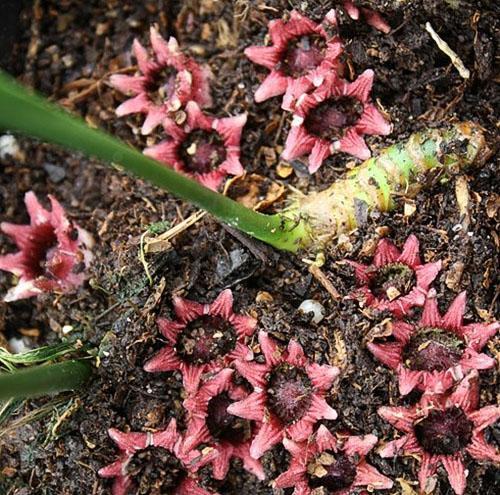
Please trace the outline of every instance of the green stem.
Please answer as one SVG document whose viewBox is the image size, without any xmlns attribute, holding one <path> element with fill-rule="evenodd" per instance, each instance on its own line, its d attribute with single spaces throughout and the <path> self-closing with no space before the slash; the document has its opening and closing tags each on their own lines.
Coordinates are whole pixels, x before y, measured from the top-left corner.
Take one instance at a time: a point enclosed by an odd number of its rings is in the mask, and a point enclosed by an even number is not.
<svg viewBox="0 0 500 495">
<path fill-rule="evenodd" d="M 33 367 L 9 373 L 5 372 L 0 374 L 0 400 L 6 400 L 14 398 L 26 398 L 65 391 L 78 389 L 87 382 L 92 373 L 92 367 L 89 362 L 78 360 L 72 360 L 59 363 Z"/>
<path fill-rule="evenodd" d="M 6 130 L 16 131 L 97 157 L 111 163 L 118 163 L 134 174 L 209 212 L 222 221 L 252 236 L 278 248 L 295 252 L 300 248 L 301 240 L 306 234 L 301 223 L 279 215 L 265 215 L 254 211 L 222 195 L 211 190 L 144 155 L 117 139 L 102 131 L 90 128 L 82 119 L 73 116 L 22 87 L 10 76 L 0 71 L 0 126 Z"/>
</svg>

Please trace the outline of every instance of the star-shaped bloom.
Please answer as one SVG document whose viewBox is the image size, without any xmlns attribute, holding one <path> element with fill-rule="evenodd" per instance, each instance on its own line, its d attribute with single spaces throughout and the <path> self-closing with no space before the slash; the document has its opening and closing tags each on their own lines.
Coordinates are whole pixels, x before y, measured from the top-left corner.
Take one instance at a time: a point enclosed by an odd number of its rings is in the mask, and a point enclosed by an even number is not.
<svg viewBox="0 0 500 495">
<path fill-rule="evenodd" d="M 166 140 L 144 150 L 145 154 L 198 181 L 210 189 L 216 190 L 222 182 L 226 175 L 242 175 L 244 170 L 240 162 L 240 142 L 242 130 L 247 118 L 247 114 L 241 114 L 233 117 L 217 118 L 204 114 L 195 102 L 189 102 L 186 106 L 186 120 L 183 126 L 178 125 L 172 120 L 168 118 L 163 121 L 163 126 L 168 137 Z"/>
<path fill-rule="evenodd" d="M 365 457 L 377 442 L 377 437 L 373 435 L 355 436 L 340 436 L 338 439 L 322 424 L 313 437 L 305 442 L 295 442 L 285 437 L 283 444 L 290 453 L 291 457 L 289 468 L 275 480 L 274 485 L 278 488 L 295 488 L 293 495 L 311 495 L 314 489 L 321 487 L 336 495 L 348 495 L 352 493 L 357 493 L 357 488 L 364 486 L 371 487 L 370 491 L 380 489 L 390 489 L 393 485 L 393 481 L 383 475 L 366 461 Z"/>
<path fill-rule="evenodd" d="M 337 22 L 334 10 L 329 11 L 321 24 L 317 24 L 293 9 L 287 22 L 281 19 L 269 21 L 269 33 L 272 46 L 251 46 L 245 49 L 245 55 L 253 62 L 270 70 L 269 74 L 256 91 L 254 97 L 256 102 L 261 102 L 275 96 L 284 94 L 282 107 L 286 110 L 292 110 L 294 102 L 297 96 L 306 92 L 322 83 L 327 73 L 337 70 L 340 66 L 339 56 L 342 52 L 343 45 L 339 37 L 331 31 L 336 31 Z"/>
<path fill-rule="evenodd" d="M 466 303 L 466 292 L 460 293 L 452 303 L 444 316 L 440 315 L 435 296 L 435 292 L 432 288 L 428 294 L 419 323 L 415 326 L 400 320 L 392 322 L 392 336 L 396 341 L 376 343 L 371 341 L 367 346 L 375 357 L 398 373 L 400 394 L 405 395 L 416 389 L 436 393 L 442 393 L 463 377 L 470 369 L 481 370 L 495 367 L 495 359 L 480 352 L 491 337 L 495 335 L 500 327 L 498 322 L 488 324 L 476 323 L 464 325 L 463 320 Z"/>
<path fill-rule="evenodd" d="M 169 475 L 168 483 L 174 485 L 170 487 L 172 495 L 216 495 L 202 488 L 197 482 L 193 467 L 202 461 L 204 455 L 196 451 L 186 452 L 183 446 L 183 438 L 177 431 L 176 422 L 173 418 L 165 430 L 154 433 L 131 432 L 125 433 L 113 428 L 109 429 L 108 433 L 119 449 L 119 455 L 117 460 L 99 470 L 99 476 L 106 478 L 114 478 L 112 490 L 112 495 L 132 495 L 138 492 L 134 491 L 136 471 L 143 471 L 132 467 L 134 459 L 149 449 L 154 448 L 166 450 L 162 457 L 168 457 L 169 465 L 165 467 Z M 150 471 L 151 466 L 145 466 L 146 471 Z M 168 481 L 164 480 L 159 483 L 165 483 Z M 142 464 L 146 463 L 143 459 Z"/>
<path fill-rule="evenodd" d="M 377 246 L 372 264 L 364 265 L 353 261 L 347 260 L 349 264 L 355 268 L 355 275 L 359 288 L 348 297 L 362 300 L 365 305 L 381 311 L 388 310 L 398 317 L 404 316 L 415 306 L 423 306 L 431 284 L 441 269 L 441 261 L 422 264 L 419 254 L 419 242 L 415 235 L 410 235 L 406 241 L 401 252 L 390 240 L 384 239 L 380 240 Z"/>
<path fill-rule="evenodd" d="M 120 74 L 111 76 L 110 84 L 119 91 L 132 97 L 121 104 L 116 110 L 116 115 L 121 116 L 137 113 L 145 114 L 146 118 L 142 127 L 142 134 L 149 134 L 162 122 L 165 117 L 178 110 L 189 101 L 195 101 L 203 107 L 210 106 L 212 102 L 210 96 L 209 81 L 211 74 L 208 67 L 199 65 L 191 58 L 182 53 L 176 40 L 172 36 L 167 43 L 153 26 L 149 32 L 154 55 L 149 55 L 147 49 L 136 39 L 133 44 L 133 52 L 138 62 L 139 74 L 132 76 Z"/>
<path fill-rule="evenodd" d="M 368 69 L 352 82 L 348 82 L 340 78 L 334 73 L 330 73 L 319 87 L 312 92 L 301 94 L 296 103 L 291 127 L 282 156 L 286 161 L 308 155 L 309 171 L 313 174 L 328 156 L 339 151 L 347 153 L 364 160 L 370 157 L 371 153 L 362 136 L 367 135 L 385 135 L 391 133 L 392 127 L 384 118 L 374 104 L 369 101 L 374 75 L 373 71 Z"/>
<path fill-rule="evenodd" d="M 20 250 L 16 253 L 0 256 L 0 269 L 14 274 L 19 280 L 16 286 L 9 290 L 4 299 L 6 301 L 13 301 L 38 295 L 42 293 L 52 291 L 65 293 L 73 290 L 80 286 L 87 277 L 84 270 L 88 268 L 93 257 L 90 250 L 94 242 L 90 234 L 69 220 L 66 215 L 62 206 L 53 196 L 49 195 L 51 210 L 47 211 L 39 202 L 34 193 L 30 191 L 25 196 L 25 203 L 30 219 L 30 225 L 18 225 L 5 222 L 0 223 L 1 231 L 12 238 Z"/>
<path fill-rule="evenodd" d="M 253 425 L 248 421 L 227 412 L 228 406 L 247 397 L 249 393 L 241 386 L 235 385 L 233 381 L 234 370 L 227 368 L 220 371 L 213 377 L 202 384 L 196 394 L 185 400 L 184 405 L 188 413 L 188 417 L 184 448 L 189 451 L 204 443 L 204 449 L 209 448 L 217 452 L 217 456 L 206 460 L 212 464 L 213 479 L 221 480 L 225 478 L 230 466 L 230 461 L 234 457 L 242 460 L 244 468 L 261 480 L 265 478 L 264 469 L 259 461 L 250 456 L 250 448 Z"/>
<path fill-rule="evenodd" d="M 500 407 L 491 405 L 478 409 L 479 396 L 478 373 L 474 369 L 462 380 L 452 394 L 424 394 L 416 405 L 409 407 L 381 407 L 378 412 L 380 416 L 405 434 L 401 437 L 388 443 L 378 452 L 384 458 L 402 455 L 419 455 L 421 459 L 418 477 L 422 494 L 432 493 L 435 482 L 434 477 L 440 463 L 447 473 L 451 487 L 457 495 L 462 495 L 466 487 L 466 470 L 464 464 L 464 453 L 477 460 L 500 463 L 500 455 L 493 446 L 485 441 L 484 430 L 500 418 Z"/>
<path fill-rule="evenodd" d="M 367 24 L 384 33 L 387 34 L 391 31 L 391 27 L 388 24 L 379 13 L 371 9 L 365 8 L 364 7 L 358 8 L 352 1 L 348 0 L 344 0 L 343 6 L 348 15 L 354 20 L 358 20 L 361 13 L 365 19 Z"/>
<path fill-rule="evenodd" d="M 158 318 L 157 322 L 162 335 L 167 339 L 167 344 L 151 359 L 145 364 L 144 369 L 149 372 L 159 372 L 179 370 L 182 374 L 184 387 L 189 395 L 195 393 L 198 389 L 202 374 L 209 371 L 216 372 L 229 365 L 236 359 L 247 360 L 252 359 L 253 355 L 246 343 L 246 339 L 254 333 L 257 322 L 252 317 L 233 313 L 233 298 L 231 290 L 227 289 L 221 292 L 217 298 L 210 304 L 203 304 L 178 297 L 173 298 L 174 311 L 177 319 L 173 321 L 163 318 Z"/>
<path fill-rule="evenodd" d="M 303 441 L 311 434 L 317 421 L 323 419 L 337 419 L 337 412 L 329 406 L 324 397 L 339 373 L 339 369 L 333 366 L 313 364 L 305 357 L 302 347 L 296 341 L 291 340 L 286 350 L 282 351 L 274 340 L 261 330 L 259 334 L 259 342 L 265 362 L 261 363 L 238 360 L 233 364 L 240 374 L 254 387 L 254 391 L 247 397 L 230 405 L 227 410 L 230 414 L 259 422 L 259 428 L 250 448 L 250 455 L 257 459 L 283 439 L 285 435 L 296 441 Z"/>
</svg>

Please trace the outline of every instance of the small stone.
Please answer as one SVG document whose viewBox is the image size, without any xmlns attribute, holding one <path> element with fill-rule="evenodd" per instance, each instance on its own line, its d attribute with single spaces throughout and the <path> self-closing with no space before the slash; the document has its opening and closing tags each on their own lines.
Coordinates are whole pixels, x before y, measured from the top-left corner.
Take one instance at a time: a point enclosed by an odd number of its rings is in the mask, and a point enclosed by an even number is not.
<svg viewBox="0 0 500 495">
<path fill-rule="evenodd" d="M 51 181 L 56 184 L 61 182 L 65 179 L 66 175 L 66 171 L 65 168 L 60 166 L 51 164 L 50 163 L 46 163 L 42 165 L 44 169 L 47 173 Z"/>
<path fill-rule="evenodd" d="M 297 310 L 305 314 L 313 313 L 312 322 L 317 324 L 321 322 L 324 318 L 325 309 L 322 304 L 317 301 L 308 299 L 303 301 Z"/>
</svg>

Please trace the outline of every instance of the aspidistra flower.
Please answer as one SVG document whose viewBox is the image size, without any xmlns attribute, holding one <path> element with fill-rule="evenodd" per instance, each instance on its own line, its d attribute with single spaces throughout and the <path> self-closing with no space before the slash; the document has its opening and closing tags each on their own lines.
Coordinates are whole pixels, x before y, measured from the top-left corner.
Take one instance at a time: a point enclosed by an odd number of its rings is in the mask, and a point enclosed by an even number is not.
<svg viewBox="0 0 500 495">
<path fill-rule="evenodd" d="M 388 310 L 398 317 L 405 315 L 415 306 L 423 307 L 430 286 L 441 269 L 441 261 L 422 264 L 419 254 L 419 242 L 415 235 L 410 235 L 407 239 L 401 252 L 390 240 L 384 239 L 380 240 L 376 249 L 372 264 L 366 265 L 350 260 L 346 260 L 355 270 L 355 275 L 359 288 L 348 297 L 363 300 L 364 305 L 381 311 Z"/>
<path fill-rule="evenodd" d="M 121 116 L 137 113 L 145 114 L 146 118 L 142 127 L 142 134 L 149 134 L 162 122 L 165 117 L 178 110 L 189 101 L 194 101 L 203 107 L 211 106 L 212 102 L 210 94 L 209 82 L 211 73 L 208 67 L 199 65 L 196 61 L 182 53 L 175 38 L 171 37 L 167 43 L 155 28 L 151 27 L 150 34 L 153 56 L 149 55 L 147 49 L 136 39 L 133 43 L 133 52 L 137 60 L 140 74 L 132 76 L 120 74 L 113 75 L 110 79 L 111 85 L 119 91 L 132 97 L 121 104 L 116 110 L 116 115 Z"/>
<path fill-rule="evenodd" d="M 240 162 L 240 142 L 242 130 L 247 118 L 246 114 L 223 118 L 215 118 L 203 113 L 195 102 L 189 102 L 186 106 L 186 120 L 182 127 L 169 118 L 163 120 L 163 126 L 168 138 L 161 142 L 144 150 L 145 154 L 198 181 L 210 189 L 216 190 L 222 182 L 226 175 L 242 175 L 244 170 Z"/>
<path fill-rule="evenodd" d="M 348 0 L 344 0 L 343 6 L 348 15 L 354 20 L 358 20 L 361 13 L 365 19 L 367 24 L 384 33 L 387 34 L 391 31 L 391 27 L 388 24 L 379 13 L 371 9 L 365 8 L 364 7 L 358 8 L 352 1 Z"/>
<path fill-rule="evenodd" d="M 250 448 L 252 432 L 255 426 L 249 421 L 233 415 L 227 411 L 228 406 L 247 397 L 249 393 L 244 387 L 234 384 L 233 379 L 234 370 L 227 368 L 222 370 L 201 385 L 197 393 L 183 402 L 188 413 L 187 426 L 184 447 L 187 451 L 194 449 L 203 444 L 205 449 L 213 449 L 218 455 L 206 459 L 205 464 L 211 463 L 214 479 L 221 480 L 225 478 L 229 469 L 232 457 L 242 459 L 244 468 L 261 480 L 266 477 L 261 462 L 250 456 Z"/>
<path fill-rule="evenodd" d="M 400 394 L 405 395 L 411 392 L 415 387 L 426 392 L 442 393 L 463 377 L 470 369 L 481 370 L 495 367 L 495 359 L 480 352 L 491 337 L 495 335 L 500 327 L 498 321 L 490 324 L 475 323 L 464 325 L 463 320 L 466 303 L 466 292 L 460 293 L 452 303 L 444 316 L 440 316 L 433 288 L 428 294 L 419 323 L 415 326 L 403 321 L 394 321 L 391 326 L 394 342 L 372 342 L 366 345 L 375 357 L 398 373 Z"/>
<path fill-rule="evenodd" d="M 234 313 L 232 308 L 233 298 L 231 290 L 227 289 L 221 292 L 217 298 L 210 304 L 202 304 L 179 297 L 173 297 L 173 304 L 177 319 L 173 321 L 163 318 L 158 318 L 157 322 L 162 335 L 167 339 L 167 344 L 152 358 L 145 364 L 144 369 L 149 372 L 159 372 L 179 370 L 182 374 L 184 387 L 189 395 L 197 391 L 202 374 L 209 371 L 216 372 L 229 365 L 236 359 L 247 360 L 252 359 L 253 354 L 246 344 L 246 339 L 253 334 L 257 323 L 255 319 L 251 317 Z"/>
<path fill-rule="evenodd" d="M 322 487 L 330 493 L 337 495 L 348 495 L 352 493 L 357 493 L 356 489 L 363 486 L 369 487 L 373 490 L 392 488 L 393 482 L 368 463 L 365 458 L 368 453 L 377 444 L 377 437 L 371 434 L 362 436 L 352 436 L 342 435 L 337 438 L 329 432 L 325 426 L 321 425 L 309 441 L 298 443 L 286 438 L 282 442 L 291 455 L 290 467 L 275 480 L 274 485 L 278 488 L 295 488 L 292 495 L 311 495 L 315 489 Z"/>
<path fill-rule="evenodd" d="M 194 450 L 187 452 L 183 447 L 183 439 L 177 430 L 175 419 L 171 419 L 167 429 L 153 433 L 130 432 L 126 433 L 113 428 L 109 429 L 108 433 L 119 449 L 119 455 L 117 460 L 99 470 L 99 475 L 104 478 L 114 478 L 112 490 L 112 495 L 131 495 L 139 493 L 150 493 L 151 489 L 169 489 L 172 495 L 217 495 L 204 489 L 198 484 L 193 467 L 202 462 L 203 454 Z M 150 483 L 156 476 L 155 486 L 142 486 Z M 154 461 L 154 451 L 156 451 L 158 466 Z"/>
<path fill-rule="evenodd" d="M 254 387 L 254 391 L 247 397 L 230 405 L 227 410 L 230 414 L 259 422 L 259 428 L 250 448 L 251 456 L 258 459 L 268 450 L 283 440 L 286 435 L 296 441 L 303 441 L 311 434 L 317 421 L 323 419 L 337 419 L 337 412 L 325 401 L 325 396 L 340 372 L 337 367 L 312 363 L 305 357 L 302 347 L 294 340 L 290 341 L 286 350 L 280 350 L 277 343 L 262 330 L 259 334 L 260 348 L 266 362 L 261 363 L 238 360 L 233 363 L 237 370 Z"/>
<path fill-rule="evenodd" d="M 16 286 L 9 290 L 4 300 L 13 301 L 38 295 L 45 292 L 60 292 L 64 293 L 72 291 L 79 287 L 87 277 L 84 269 L 88 268 L 93 257 L 90 250 L 94 243 L 91 235 L 86 231 L 68 219 L 62 206 L 52 195 L 48 195 L 51 205 L 51 210 L 47 211 L 39 202 L 34 193 L 31 191 L 25 194 L 25 203 L 30 219 L 30 225 L 20 225 L 4 222 L 0 224 L 2 232 L 11 237 L 19 248 L 19 252 L 0 256 L 0 269 L 14 274 L 19 280 Z"/>
<path fill-rule="evenodd" d="M 309 171 L 313 174 L 328 156 L 339 151 L 347 153 L 364 160 L 370 157 L 371 153 L 362 136 L 367 135 L 385 135 L 391 133 L 392 127 L 384 118 L 374 104 L 369 101 L 374 75 L 373 71 L 368 69 L 352 82 L 345 81 L 334 73 L 330 73 L 319 87 L 310 93 L 305 93 L 299 96 L 296 103 L 291 128 L 287 138 L 282 156 L 286 161 L 308 155 Z"/>
<path fill-rule="evenodd" d="M 322 83 L 327 73 L 337 70 L 340 66 L 339 56 L 342 52 L 343 45 L 339 37 L 330 31 L 335 31 L 337 25 L 335 10 L 330 10 L 326 15 L 322 23 L 318 24 L 293 9 L 287 22 L 281 19 L 269 21 L 269 34 L 272 42 L 272 46 L 251 46 L 245 49 L 245 55 L 253 62 L 263 66 L 271 71 L 256 91 L 254 97 L 256 102 L 261 102 L 275 96 L 284 95 L 282 107 L 286 110 L 292 110 L 294 102 L 297 96 L 306 92 Z"/>
<path fill-rule="evenodd" d="M 443 465 L 452 488 L 457 495 L 461 495 L 465 492 L 467 472 L 464 465 L 464 453 L 477 460 L 500 463 L 500 455 L 493 446 L 487 443 L 484 436 L 484 430 L 500 418 L 500 407 L 492 405 L 478 409 L 479 397 L 478 372 L 473 370 L 462 380 L 451 394 L 424 394 L 416 405 L 409 407 L 381 407 L 378 412 L 380 416 L 402 432 L 403 436 L 385 445 L 378 453 L 384 458 L 402 455 L 420 456 L 420 468 L 418 476 L 421 491 L 425 494 L 431 493 L 435 484 L 434 477 L 439 465 Z"/>
</svg>

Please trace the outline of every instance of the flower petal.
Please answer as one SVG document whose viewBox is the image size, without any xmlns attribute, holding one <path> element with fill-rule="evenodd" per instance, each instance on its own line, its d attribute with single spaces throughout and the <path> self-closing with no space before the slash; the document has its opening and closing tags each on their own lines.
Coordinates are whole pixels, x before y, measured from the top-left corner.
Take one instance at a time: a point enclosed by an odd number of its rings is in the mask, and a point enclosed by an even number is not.
<svg viewBox="0 0 500 495">
<path fill-rule="evenodd" d="M 442 267 L 442 263 L 440 259 L 439 261 L 418 266 L 414 269 L 415 271 L 417 286 L 423 288 L 424 290 L 428 290 L 432 282 L 434 281 Z"/>
<path fill-rule="evenodd" d="M 316 363 L 313 363 L 306 366 L 306 372 L 314 387 L 315 388 L 321 391 L 325 391 L 331 388 L 332 384 L 339 375 L 340 371 L 338 367 L 327 365 L 320 365 Z"/>
<path fill-rule="evenodd" d="M 122 432 L 114 428 L 110 428 L 108 431 L 109 437 L 113 440 L 120 450 L 124 451 L 128 453 L 134 452 L 138 450 L 145 449 L 148 445 L 148 435 L 145 433 L 136 433 L 138 432 L 126 433 Z"/>
<path fill-rule="evenodd" d="M 452 488 L 457 495 L 461 495 L 464 493 L 466 486 L 466 476 L 465 467 L 460 453 L 452 455 L 447 455 L 441 456 L 441 461 L 444 467 L 447 472 L 450 484 Z"/>
<path fill-rule="evenodd" d="M 227 409 L 227 412 L 233 415 L 246 419 L 258 421 L 263 421 L 265 414 L 265 406 L 266 394 L 262 392 L 253 392 L 246 398 L 240 401 L 230 404 Z"/>
<path fill-rule="evenodd" d="M 349 436 L 345 441 L 342 450 L 349 456 L 354 456 L 356 455 L 362 457 L 367 455 L 373 448 L 377 444 L 378 438 L 374 435 L 368 434 L 361 436 Z"/>
<path fill-rule="evenodd" d="M 458 333 L 462 325 L 463 320 L 463 316 L 465 312 L 466 300 L 466 291 L 463 291 L 456 297 L 449 307 L 448 311 L 446 313 L 443 317 L 442 322 L 442 327 L 453 330 Z"/>
<path fill-rule="evenodd" d="M 250 449 L 250 454 L 253 458 L 258 459 L 267 451 L 283 440 L 283 430 L 277 422 L 271 419 L 270 422 L 262 424 L 257 434 L 253 440 Z"/>
<path fill-rule="evenodd" d="M 391 424 L 399 430 L 408 433 L 413 431 L 413 424 L 417 416 L 414 408 L 408 408 L 399 406 L 397 407 L 391 407 L 383 406 L 378 409 L 378 414 L 385 420 Z"/>
<path fill-rule="evenodd" d="M 367 344 L 368 350 L 380 361 L 390 368 L 396 370 L 402 361 L 402 354 L 403 346 L 401 343 L 397 342 L 377 343 L 371 342 Z"/>
<path fill-rule="evenodd" d="M 355 127 L 360 133 L 370 135 L 389 135 L 392 131 L 392 125 L 388 122 L 385 119 L 375 105 L 369 103 L 365 103 L 363 112 L 358 121 L 356 122 Z"/>
<path fill-rule="evenodd" d="M 484 434 L 482 432 L 473 433 L 470 443 L 465 448 L 468 454 L 475 459 L 481 461 L 487 461 L 496 463 L 500 463 L 500 455 L 494 447 L 486 442 L 484 438 Z"/>
<path fill-rule="evenodd" d="M 377 469 L 366 462 L 363 458 L 356 466 L 356 476 L 352 486 L 371 486 L 374 490 L 389 489 L 393 488 L 393 481 L 389 478 L 381 474 Z"/>
<path fill-rule="evenodd" d="M 257 103 L 260 103 L 272 97 L 277 96 L 284 94 L 287 88 L 288 78 L 280 73 L 280 72 L 273 69 L 260 85 L 254 94 L 254 98 Z"/>
<path fill-rule="evenodd" d="M 281 361 L 282 357 L 282 353 L 277 343 L 269 336 L 267 332 L 260 331 L 258 337 L 259 343 L 261 348 L 261 352 L 265 355 L 266 363 L 269 367 L 275 366 Z"/>
<path fill-rule="evenodd" d="M 344 136 L 340 140 L 333 143 L 333 147 L 335 150 L 350 154 L 353 156 L 362 160 L 366 160 L 371 157 L 371 152 L 365 142 L 363 138 L 355 129 L 352 128 L 347 130 Z"/>
<path fill-rule="evenodd" d="M 278 64 L 282 55 L 282 51 L 274 46 L 251 46 L 244 49 L 244 54 L 253 62 L 257 64 L 265 67 L 271 70 Z"/>
</svg>

